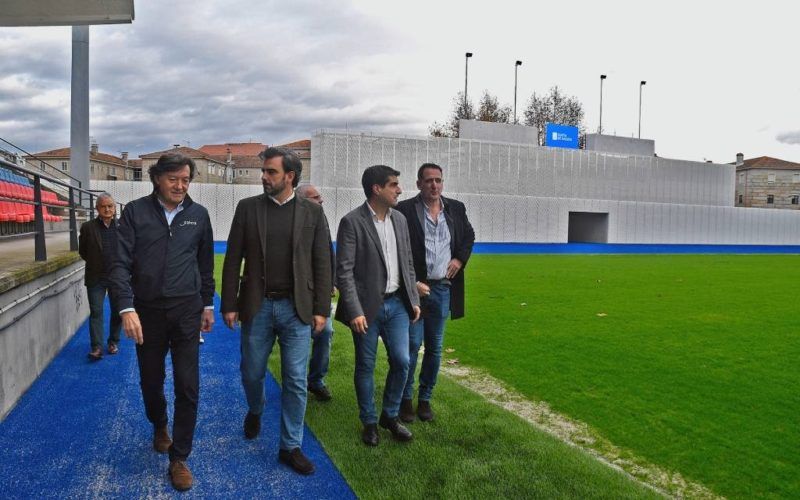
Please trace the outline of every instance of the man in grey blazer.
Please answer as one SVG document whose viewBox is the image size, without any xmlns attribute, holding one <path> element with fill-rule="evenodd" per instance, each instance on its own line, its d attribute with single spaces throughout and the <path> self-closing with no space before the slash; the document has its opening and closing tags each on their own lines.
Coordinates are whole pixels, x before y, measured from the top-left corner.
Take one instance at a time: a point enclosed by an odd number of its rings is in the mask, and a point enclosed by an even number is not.
<svg viewBox="0 0 800 500">
<path fill-rule="evenodd" d="M 409 364 L 408 337 L 409 324 L 419 319 L 420 309 L 408 229 L 405 217 L 394 209 L 402 192 L 398 180 L 399 172 L 385 165 L 376 165 L 366 169 L 362 176 L 362 186 L 368 201 L 343 217 L 340 222 L 337 237 L 337 284 L 340 294 L 335 317 L 351 329 L 355 348 L 355 369 L 354 380 L 359 409 L 359 417 L 363 425 L 362 439 L 366 445 L 376 446 L 379 440 L 376 423 L 389 431 L 397 441 L 409 441 L 413 436 L 397 419 Z M 376 360 L 378 336 L 382 337 L 387 351 L 389 366 L 383 397 L 382 412 L 378 419 L 374 401 L 374 371 Z"/>
<path fill-rule="evenodd" d="M 260 155 L 264 161 L 262 180 L 265 194 L 239 201 L 231 226 L 223 268 L 221 309 L 225 323 L 232 329 L 241 320 L 241 375 L 249 409 L 244 422 L 244 434 L 247 439 L 254 439 L 260 433 L 260 422 L 264 404 L 264 384 L 268 358 L 276 339 L 280 345 L 282 385 L 281 404 L 281 431 L 279 459 L 301 474 L 312 474 L 315 467 L 300 450 L 307 398 L 306 369 L 312 332 L 322 331 L 330 312 L 332 282 L 329 231 L 321 206 L 293 194 L 303 168 L 300 160 L 293 152 L 280 148 L 268 148 Z M 244 274 L 239 276 L 243 258 Z"/>
</svg>

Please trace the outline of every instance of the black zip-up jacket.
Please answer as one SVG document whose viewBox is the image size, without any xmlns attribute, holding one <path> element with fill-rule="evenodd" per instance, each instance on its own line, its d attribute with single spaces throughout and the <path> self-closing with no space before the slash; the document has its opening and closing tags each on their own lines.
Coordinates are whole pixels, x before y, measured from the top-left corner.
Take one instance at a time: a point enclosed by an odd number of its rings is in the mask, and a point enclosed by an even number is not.
<svg viewBox="0 0 800 500">
<path fill-rule="evenodd" d="M 169 226 L 163 208 L 154 193 L 128 203 L 123 211 L 119 222 L 117 252 L 110 273 L 111 290 L 120 311 L 138 304 L 157 307 L 169 298 L 189 297 L 199 294 L 205 306 L 213 306 L 214 283 L 213 272 L 214 260 L 213 234 L 208 211 L 202 206 L 193 202 L 188 195 L 184 198 L 183 207 Z"/>
</svg>

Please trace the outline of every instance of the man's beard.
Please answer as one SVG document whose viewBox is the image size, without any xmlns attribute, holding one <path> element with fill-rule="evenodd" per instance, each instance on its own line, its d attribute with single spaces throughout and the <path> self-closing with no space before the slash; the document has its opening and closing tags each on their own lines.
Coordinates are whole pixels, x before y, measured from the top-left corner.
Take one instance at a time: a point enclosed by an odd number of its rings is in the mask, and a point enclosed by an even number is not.
<svg viewBox="0 0 800 500">
<path fill-rule="evenodd" d="M 277 184 L 274 184 L 271 189 L 264 183 L 262 183 L 265 193 L 273 197 L 281 193 L 285 188 L 286 184 L 285 180 Z"/>
</svg>

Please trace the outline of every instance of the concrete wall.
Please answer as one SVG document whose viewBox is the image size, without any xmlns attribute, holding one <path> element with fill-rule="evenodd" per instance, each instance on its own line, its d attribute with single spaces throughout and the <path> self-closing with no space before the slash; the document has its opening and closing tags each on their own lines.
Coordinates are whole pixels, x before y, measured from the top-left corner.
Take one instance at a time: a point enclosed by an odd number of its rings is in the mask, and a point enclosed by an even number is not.
<svg viewBox="0 0 800 500">
<path fill-rule="evenodd" d="M 403 198 L 416 195 L 415 179 L 418 165 L 429 160 L 444 166 L 445 194 L 465 202 L 479 242 L 568 242 L 568 212 L 608 212 L 608 243 L 756 244 L 800 245 L 800 211 L 734 208 L 733 203 L 735 177 L 734 166 L 683 161 L 652 157 L 622 157 L 618 155 L 532 146 L 446 139 L 392 136 L 322 131 L 312 138 L 312 183 L 320 187 L 325 200 L 324 207 L 334 238 L 341 217 L 365 201 L 360 182 L 364 167 L 378 163 L 388 164 L 401 171 Z M 209 209 L 216 241 L 226 240 L 236 204 L 241 199 L 263 193 L 262 186 L 191 184 L 191 197 Z M 92 188 L 107 190 L 123 203 L 152 191 L 147 183 L 125 182 L 92 182 Z"/>
<path fill-rule="evenodd" d="M 538 145 L 538 136 L 536 128 L 518 124 L 511 124 L 487 122 L 475 120 L 462 120 L 459 120 L 459 139 L 464 140 L 474 140 L 494 142 L 501 142 Z"/>
<path fill-rule="evenodd" d="M 358 187 L 364 168 L 379 163 L 391 166 L 401 172 L 400 181 L 405 190 L 415 190 L 416 169 L 424 162 L 433 162 L 443 166 L 446 185 L 450 192 L 502 195 L 613 200 L 724 206 L 734 206 L 735 166 L 677 160 L 648 156 L 633 156 L 528 145 L 444 138 L 395 136 L 321 131 L 312 138 L 311 182 L 317 186 L 332 187 Z"/>
<path fill-rule="evenodd" d="M 0 419 L 4 418 L 20 397 L 36 379 L 88 316 L 88 304 L 83 283 L 84 265 L 82 261 L 78 261 L 9 290 L 0 295 L 0 330 Z M 35 306 L 35 313 L 27 313 Z"/>
<path fill-rule="evenodd" d="M 654 156 L 655 152 L 655 140 L 623 137 L 603 134 L 586 134 L 586 150 L 592 151 L 612 153 L 625 155 Z"/>
</svg>

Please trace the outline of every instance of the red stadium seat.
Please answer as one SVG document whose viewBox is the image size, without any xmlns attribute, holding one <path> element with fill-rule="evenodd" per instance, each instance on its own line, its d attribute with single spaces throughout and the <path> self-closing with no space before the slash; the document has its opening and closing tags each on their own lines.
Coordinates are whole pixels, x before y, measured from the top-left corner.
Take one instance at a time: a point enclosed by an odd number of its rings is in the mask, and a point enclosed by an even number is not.
<svg viewBox="0 0 800 500">
<path fill-rule="evenodd" d="M 3 181 L 0 181 L 0 196 L 8 198 L 10 198 L 12 194 L 7 182 Z"/>
<path fill-rule="evenodd" d="M 0 222 L 16 221 L 16 212 L 11 202 L 2 201 L 0 204 Z"/>
</svg>

